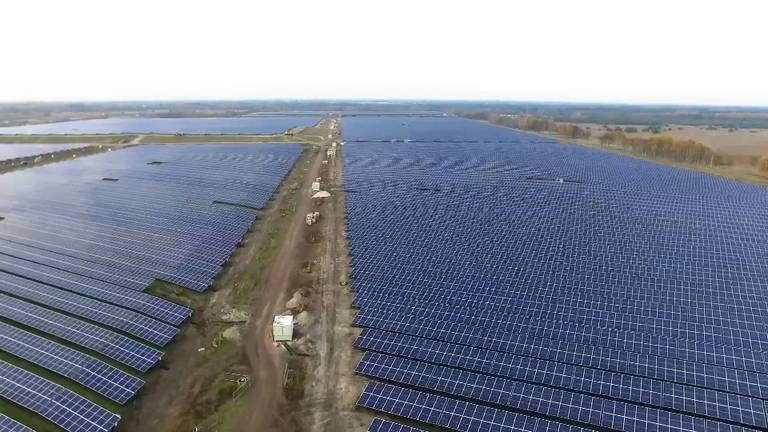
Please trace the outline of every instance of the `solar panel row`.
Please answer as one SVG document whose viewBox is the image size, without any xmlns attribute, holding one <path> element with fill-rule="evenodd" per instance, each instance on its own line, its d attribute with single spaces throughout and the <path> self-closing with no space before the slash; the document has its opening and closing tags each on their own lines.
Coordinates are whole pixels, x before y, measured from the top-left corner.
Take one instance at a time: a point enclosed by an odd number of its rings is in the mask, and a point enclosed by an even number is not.
<svg viewBox="0 0 768 432">
<path fill-rule="evenodd" d="M 589 430 L 582 428 L 532 417 L 418 391 L 379 382 L 369 382 L 356 404 L 360 406 L 458 431 L 543 431 L 572 432 Z"/>
<path fill-rule="evenodd" d="M 160 347 L 170 342 L 192 309 L 143 292 L 156 278 L 201 291 L 208 287 L 300 154 L 301 147 L 293 144 L 265 145 L 195 145 L 144 145 L 0 176 L 0 340 L 0 350 L 66 377 L 119 403 L 126 403 L 142 386 L 144 381 L 84 353 L 90 350 L 144 372 L 160 361 L 163 352 L 120 333 L 125 333 Z M 51 420 L 68 431 L 111 430 L 120 418 L 63 389 L 9 364 L 0 370 L 0 378 L 9 384 L 2 396 Z M 81 346 L 83 353 L 57 343 L 59 339 Z"/>
<path fill-rule="evenodd" d="M 104 328 L 6 295 L 0 293 L 0 317 L 13 321 L 39 331 L 76 344 L 104 355 L 145 373 L 162 358 L 162 352 L 125 336 Z"/>
<path fill-rule="evenodd" d="M 144 381 L 88 355 L 4 323 L 0 322 L 0 350 L 4 351 L 57 373 L 97 392 L 121 404 L 134 396 L 143 385 Z"/>
<path fill-rule="evenodd" d="M 401 306 L 394 300 L 390 302 L 357 301 L 362 309 L 383 312 L 407 312 L 409 315 L 431 320 L 439 320 L 497 330 L 502 330 L 508 333 L 533 336 L 607 347 L 633 352 L 693 361 L 749 371 L 766 373 L 766 364 L 763 352 L 729 346 L 675 338 L 668 335 L 658 335 L 649 330 L 642 341 L 633 341 L 630 334 L 640 332 L 640 328 L 626 329 L 612 321 L 605 323 L 593 323 L 589 317 L 583 321 L 563 319 L 559 321 L 551 320 L 558 317 L 555 311 L 545 315 L 531 314 L 524 310 L 516 311 L 492 311 L 463 310 L 462 306 L 446 307 L 435 302 L 432 306 Z M 535 319 L 539 325 L 529 324 Z M 533 305 L 530 310 L 536 311 Z"/>
<path fill-rule="evenodd" d="M 603 426 L 603 414 L 610 399 L 587 395 L 580 393 L 477 373 L 375 353 L 366 353 L 355 371 L 361 374 L 410 386 L 414 386 L 460 398 L 467 398 L 506 408 L 568 420 L 594 427 Z M 731 411 L 740 410 L 738 421 L 751 427 L 763 427 L 767 426 L 762 400 L 743 398 L 734 398 L 730 400 L 724 398 L 718 402 L 725 403 L 729 402 L 734 405 L 716 405 L 710 414 L 715 418 L 726 418 L 731 415 Z M 699 421 L 693 416 L 671 412 L 658 415 L 667 419 L 668 427 L 675 423 L 686 424 L 694 424 Z M 726 430 L 731 426 L 710 421 L 711 427 Z M 668 400 L 684 400 L 686 395 L 669 394 Z M 643 418 L 629 418 L 624 421 L 636 423 L 641 423 Z M 640 415 L 645 416 L 648 411 L 644 410 Z"/>
<path fill-rule="evenodd" d="M 436 425 L 435 419 L 415 414 L 411 391 L 563 424 L 614 430 L 736 430 L 766 427 L 768 324 L 768 263 L 764 259 L 768 254 L 768 193 L 765 189 L 577 146 L 562 145 L 544 138 L 457 119 L 347 119 L 343 126 L 349 143 L 343 147 L 348 228 L 357 324 L 365 328 L 355 345 L 367 351 L 357 372 L 389 382 L 387 403 L 364 405 Z"/>
<path fill-rule="evenodd" d="M 163 299 L 158 297 L 128 289 L 105 282 L 32 262 L 25 261 L 10 256 L 0 255 L 0 271 L 8 273 L 53 286 L 57 286 L 70 291 L 140 312 L 175 325 L 182 324 L 191 314 L 191 309 Z"/>
<path fill-rule="evenodd" d="M 16 173 L 8 181 L 23 185 L 1 190 L 0 212 L 6 218 L 0 226 L 0 240 L 21 245 L 27 251 L 36 250 L 96 264 L 100 268 L 115 268 L 121 276 L 127 274 L 140 281 L 158 278 L 197 290 L 206 290 L 256 216 L 256 211 L 266 203 L 301 151 L 298 145 L 265 145 L 248 146 L 223 144 L 183 146 L 140 146 L 60 164 L 48 165 L 35 170 Z M 118 181 L 103 181 L 104 177 Z"/>
<path fill-rule="evenodd" d="M 95 404 L 71 391 L 6 362 L 0 360 L 0 396 L 19 404 L 44 417 L 67 431 L 76 432 L 110 431 L 118 424 L 120 417 Z"/>
<path fill-rule="evenodd" d="M 135 290 L 143 290 L 155 280 L 148 276 L 143 276 L 121 271 L 117 269 L 104 266 L 91 262 L 80 260 L 76 258 L 57 254 L 47 251 L 15 243 L 0 240 L 0 254 L 43 265 L 48 268 L 61 270 L 95 280 Z"/>
<path fill-rule="evenodd" d="M 541 360 L 525 356 L 475 348 L 464 345 L 452 344 L 366 328 L 355 343 L 360 348 L 491 375 L 557 388 L 565 389 L 593 396 L 603 396 L 626 402 L 663 407 L 685 413 L 720 419 L 742 424 L 764 424 L 765 418 L 762 399 L 752 398 L 690 386 L 597 369 Z"/>
<path fill-rule="evenodd" d="M 6 273 L 0 272 L 0 291 L 50 308 L 59 310 L 123 331 L 160 346 L 166 345 L 177 333 L 178 329 L 170 325 L 138 313 L 50 286 L 25 279 Z"/>
<path fill-rule="evenodd" d="M 27 427 L 4 415 L 0 413 L 0 432 L 34 432 L 33 430 Z"/>
</svg>

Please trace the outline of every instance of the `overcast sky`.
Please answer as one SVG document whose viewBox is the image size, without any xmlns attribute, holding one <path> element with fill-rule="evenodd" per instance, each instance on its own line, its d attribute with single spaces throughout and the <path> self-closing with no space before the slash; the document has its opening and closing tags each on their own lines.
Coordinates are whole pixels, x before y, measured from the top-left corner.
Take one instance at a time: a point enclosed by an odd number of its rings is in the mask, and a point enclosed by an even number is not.
<svg viewBox="0 0 768 432">
<path fill-rule="evenodd" d="M 0 30 L 0 101 L 318 98 L 383 98 L 523 100 L 768 105 L 767 2 L 758 1 L 610 1 L 570 0 L 490 1 L 474 0 L 437 2 L 414 0 L 351 1 L 221 0 L 176 2 L 165 0 L 56 1 L 4 0 Z"/>
</svg>

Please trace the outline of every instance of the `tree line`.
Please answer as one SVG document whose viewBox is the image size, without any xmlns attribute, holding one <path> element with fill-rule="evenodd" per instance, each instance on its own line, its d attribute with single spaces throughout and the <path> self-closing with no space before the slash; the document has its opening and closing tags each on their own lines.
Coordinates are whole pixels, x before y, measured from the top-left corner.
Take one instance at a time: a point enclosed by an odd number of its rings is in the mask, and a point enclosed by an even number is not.
<svg viewBox="0 0 768 432">
<path fill-rule="evenodd" d="M 768 156 L 763 156 L 758 162 L 758 169 L 762 172 L 768 173 Z"/>
<path fill-rule="evenodd" d="M 565 122 L 557 122 L 549 118 L 526 115 L 517 115 L 501 114 L 485 112 L 467 112 L 458 114 L 468 118 L 486 121 L 495 124 L 527 131 L 552 133 L 567 138 L 590 138 L 590 132 L 574 124 Z"/>
</svg>

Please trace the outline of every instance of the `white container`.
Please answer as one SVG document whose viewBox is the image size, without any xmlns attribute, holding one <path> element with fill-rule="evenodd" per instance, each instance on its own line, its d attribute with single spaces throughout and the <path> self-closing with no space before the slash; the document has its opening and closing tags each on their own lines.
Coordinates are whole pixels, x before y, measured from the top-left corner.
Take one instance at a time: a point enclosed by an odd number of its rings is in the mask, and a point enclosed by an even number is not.
<svg viewBox="0 0 768 432">
<path fill-rule="evenodd" d="M 273 340 L 276 342 L 280 342 L 291 341 L 293 338 L 293 315 L 275 315 L 273 323 Z"/>
</svg>

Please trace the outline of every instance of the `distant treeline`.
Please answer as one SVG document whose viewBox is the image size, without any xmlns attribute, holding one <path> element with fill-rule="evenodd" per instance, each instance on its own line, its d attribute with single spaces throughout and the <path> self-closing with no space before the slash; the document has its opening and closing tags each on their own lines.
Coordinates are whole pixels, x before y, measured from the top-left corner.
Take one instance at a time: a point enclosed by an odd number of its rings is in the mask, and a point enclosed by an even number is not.
<svg viewBox="0 0 768 432">
<path fill-rule="evenodd" d="M 713 126 L 731 128 L 768 128 L 768 108 L 751 107 L 747 108 L 729 107 L 628 105 L 568 103 L 478 103 L 471 103 L 456 104 L 452 112 L 465 116 L 470 112 L 493 112 L 506 114 L 523 115 L 544 118 L 550 118 L 558 122 L 609 124 L 629 124 L 659 127 L 663 125 L 678 124 L 697 126 Z"/>
<path fill-rule="evenodd" d="M 765 157 L 760 158 L 758 164 L 758 168 L 761 172 L 765 172 L 768 173 L 768 156 L 763 156 Z"/>
<path fill-rule="evenodd" d="M 654 136 L 646 138 L 629 137 L 620 131 L 611 131 L 600 136 L 599 140 L 602 145 L 611 144 L 618 144 L 629 149 L 635 153 L 651 158 L 666 158 L 681 162 L 696 164 L 717 165 L 731 164 L 728 159 L 702 144 L 692 140 L 680 140 L 665 136 Z"/>
<path fill-rule="evenodd" d="M 578 126 L 571 123 L 561 122 L 557 122 L 552 119 L 525 115 L 508 115 L 485 112 L 467 112 L 460 115 L 477 120 L 487 121 L 494 124 L 527 131 L 546 132 L 552 133 L 567 138 L 589 138 L 590 132 Z"/>
</svg>

